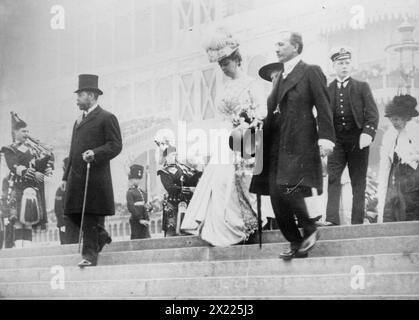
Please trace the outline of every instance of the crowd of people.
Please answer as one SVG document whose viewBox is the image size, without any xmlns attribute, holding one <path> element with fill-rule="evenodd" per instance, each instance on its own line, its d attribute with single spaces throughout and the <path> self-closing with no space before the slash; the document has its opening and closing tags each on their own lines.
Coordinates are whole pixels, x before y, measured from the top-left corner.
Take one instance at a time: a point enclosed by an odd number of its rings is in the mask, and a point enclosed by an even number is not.
<svg viewBox="0 0 419 320">
<path fill-rule="evenodd" d="M 265 65 L 258 71 L 261 78 L 272 83 L 272 91 L 267 98 L 258 81 L 243 72 L 239 41 L 226 29 L 219 29 L 208 41 L 205 48 L 209 61 L 218 64 L 228 79 L 217 99 L 218 118 L 221 126 L 231 132 L 230 139 L 221 143 L 221 151 L 230 155 L 231 162 L 220 164 L 215 156 L 211 157 L 203 172 L 178 161 L 175 146 L 166 144 L 163 153 L 163 167 L 156 172 L 166 190 L 163 206 L 163 229 L 166 236 L 194 234 L 215 246 L 227 246 L 244 243 L 261 227 L 279 229 L 290 244 L 290 249 L 279 255 L 284 260 L 307 257 L 319 236 L 318 226 L 340 225 L 341 173 L 348 168 L 352 189 L 352 224 L 364 224 L 369 147 L 373 143 L 379 124 L 379 112 L 368 83 L 352 78 L 352 50 L 345 46 L 333 49 L 330 57 L 337 77 L 328 85 L 321 67 L 302 62 L 303 40 L 299 32 L 280 32 L 276 44 L 277 62 Z M 122 150 L 122 141 L 118 118 L 98 105 L 98 98 L 103 93 L 98 86 L 98 75 L 79 75 L 79 88 L 75 91 L 81 114 L 74 124 L 69 155 L 63 162 L 63 183 L 56 192 L 55 211 L 62 244 L 78 243 L 83 238 L 81 267 L 95 266 L 102 248 L 113 241 L 104 227 L 104 218 L 115 214 L 110 163 Z M 32 230 L 46 228 L 44 180 L 55 169 L 53 152 L 30 137 L 27 124 L 16 115 L 12 114 L 13 143 L 2 148 L 9 172 L 2 182 L 2 241 L 6 247 L 26 247 L 32 239 Z M 385 107 L 385 115 L 392 124 L 384 135 L 381 151 L 378 190 L 377 222 L 419 220 L 419 128 L 413 118 L 418 116 L 416 98 L 398 93 Z M 150 205 L 147 192 L 140 187 L 145 167 L 133 163 L 128 176 L 129 186 L 126 195 L 127 208 L 130 213 L 131 239 L 149 238 Z M 307 198 L 323 194 L 323 176 L 328 175 L 328 200 L 324 220 L 317 221 L 309 216 L 306 203 Z"/>
</svg>

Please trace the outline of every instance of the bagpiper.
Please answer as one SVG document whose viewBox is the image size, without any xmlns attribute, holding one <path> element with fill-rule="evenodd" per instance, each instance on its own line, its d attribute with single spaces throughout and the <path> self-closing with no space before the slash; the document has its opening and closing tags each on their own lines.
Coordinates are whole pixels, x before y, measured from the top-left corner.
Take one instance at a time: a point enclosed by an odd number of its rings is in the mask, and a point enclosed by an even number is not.
<svg viewBox="0 0 419 320">
<path fill-rule="evenodd" d="M 201 172 L 177 161 L 177 155 L 176 148 L 170 145 L 163 151 L 163 157 L 165 157 L 165 163 L 163 169 L 157 170 L 157 175 L 159 175 L 162 183 L 167 192 L 163 205 L 163 226 L 162 226 L 165 236 L 174 236 L 182 234 L 180 228 L 187 206 L 192 198 L 193 192 L 203 172 Z"/>
<path fill-rule="evenodd" d="M 150 207 L 147 202 L 147 193 L 140 188 L 140 182 L 143 176 L 144 167 L 140 165 L 135 164 L 130 167 L 130 172 L 128 177 L 129 181 L 129 188 L 126 194 L 127 206 L 128 210 L 131 214 L 130 220 L 131 232 L 131 240 L 136 239 L 141 239 L 150 238 L 150 232 L 149 227 L 150 223 L 149 214 Z"/>
<path fill-rule="evenodd" d="M 8 184 L 7 204 L 9 208 L 9 220 L 14 226 L 14 234 L 15 246 L 16 248 L 29 246 L 32 240 L 32 230 L 46 230 L 47 218 L 44 187 L 44 178 L 52 174 L 54 157 L 50 149 L 31 137 L 26 123 L 22 120 L 16 114 L 12 112 L 12 131 L 13 143 L 2 148 L 9 171 Z"/>
</svg>

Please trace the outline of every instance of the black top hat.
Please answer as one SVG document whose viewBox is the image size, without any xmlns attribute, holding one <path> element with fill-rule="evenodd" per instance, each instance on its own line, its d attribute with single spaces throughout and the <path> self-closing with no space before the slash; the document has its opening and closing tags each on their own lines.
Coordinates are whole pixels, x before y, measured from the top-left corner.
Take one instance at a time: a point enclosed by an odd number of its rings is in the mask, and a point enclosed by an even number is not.
<svg viewBox="0 0 419 320">
<path fill-rule="evenodd" d="M 272 82 L 271 76 L 272 72 L 279 71 L 283 70 L 284 66 L 283 63 L 275 62 L 276 63 L 271 63 L 263 66 L 259 69 L 258 73 L 261 78 L 267 81 Z"/>
<path fill-rule="evenodd" d="M 143 175 L 144 167 L 140 165 L 136 164 L 130 166 L 130 172 L 128 178 L 131 179 L 142 179 Z"/>
<path fill-rule="evenodd" d="M 415 108 L 417 104 L 417 100 L 413 97 L 407 94 L 408 95 L 397 95 L 386 105 L 385 110 L 385 117 L 398 116 L 415 117 L 419 115 L 418 111 Z"/>
<path fill-rule="evenodd" d="M 100 95 L 104 94 L 103 93 L 98 87 L 98 77 L 97 75 L 85 74 L 80 74 L 79 77 L 79 88 L 74 92 L 78 93 L 82 91 L 89 91 L 96 92 Z"/>
</svg>

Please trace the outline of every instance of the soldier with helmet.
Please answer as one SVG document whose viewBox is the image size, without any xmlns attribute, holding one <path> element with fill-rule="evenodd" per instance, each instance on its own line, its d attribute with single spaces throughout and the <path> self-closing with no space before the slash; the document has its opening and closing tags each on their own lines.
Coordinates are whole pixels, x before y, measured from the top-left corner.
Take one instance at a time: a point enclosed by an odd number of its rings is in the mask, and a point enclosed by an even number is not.
<svg viewBox="0 0 419 320">
<path fill-rule="evenodd" d="M 136 239 L 141 239 L 150 238 L 150 234 L 149 225 L 150 224 L 149 213 L 150 207 L 147 203 L 147 193 L 140 188 L 140 182 L 143 176 L 144 168 L 142 165 L 135 164 L 130 167 L 129 180 L 129 188 L 126 194 L 126 197 L 128 210 L 131 214 L 130 222 L 131 230 L 131 240 Z"/>
</svg>

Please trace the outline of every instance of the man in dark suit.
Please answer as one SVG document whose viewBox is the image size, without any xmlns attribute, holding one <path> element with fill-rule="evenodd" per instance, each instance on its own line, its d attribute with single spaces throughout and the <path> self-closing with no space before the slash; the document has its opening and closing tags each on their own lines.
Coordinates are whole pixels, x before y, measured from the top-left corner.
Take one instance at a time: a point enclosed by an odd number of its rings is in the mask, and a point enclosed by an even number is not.
<svg viewBox="0 0 419 320">
<path fill-rule="evenodd" d="M 328 88 L 334 120 L 335 131 L 337 139 L 335 148 L 328 160 L 328 200 L 325 225 L 340 225 L 339 208 L 341 192 L 341 177 L 343 171 L 348 164 L 353 196 L 351 224 L 362 224 L 365 216 L 365 194 L 369 152 L 369 147 L 375 136 L 378 125 L 379 117 L 378 110 L 368 83 L 353 79 L 350 75 L 352 66 L 351 51 L 348 47 L 343 46 L 332 50 L 331 58 L 337 78 L 331 82 Z"/>
<path fill-rule="evenodd" d="M 280 258 L 287 260 L 297 257 L 306 257 L 308 252 L 314 245 L 318 237 L 318 232 L 314 223 L 309 217 L 305 203 L 304 198 L 312 195 L 312 190 L 316 188 L 318 194 L 322 194 L 322 168 L 320 154 L 329 154 L 333 150 L 335 137 L 332 114 L 326 84 L 326 78 L 318 66 L 305 64 L 300 57 L 303 47 L 302 36 L 294 32 L 281 32 L 276 43 L 276 50 L 279 62 L 284 63 L 284 69 L 275 79 L 272 91 L 268 99 L 268 114 L 264 122 L 263 151 L 258 148 L 256 161 L 263 161 L 262 173 L 253 177 L 250 189 L 251 192 L 270 195 L 272 204 L 279 227 L 284 236 L 290 243 L 290 250 L 280 254 Z M 300 234 L 295 217 L 303 230 L 304 234 Z M 317 111 L 317 120 L 313 114 L 313 106 Z"/>
<path fill-rule="evenodd" d="M 106 244 L 110 243 L 111 239 L 104 227 L 105 216 L 115 215 L 115 210 L 111 175 L 110 160 L 117 156 L 122 150 L 122 142 L 119 124 L 115 115 L 101 108 L 97 103 L 98 96 L 104 93 L 98 87 L 98 75 L 79 75 L 79 89 L 74 93 L 77 93 L 77 104 L 83 113 L 74 125 L 73 130 L 69 158 L 69 163 L 63 177 L 63 184 L 66 192 L 64 213 L 74 223 L 80 227 L 87 168 L 87 163 L 91 163 L 90 175 L 88 183 L 84 222 L 82 227 L 83 235 L 83 245 L 82 254 L 83 260 L 79 263 L 80 267 L 97 265 L 98 254 Z"/>
</svg>

